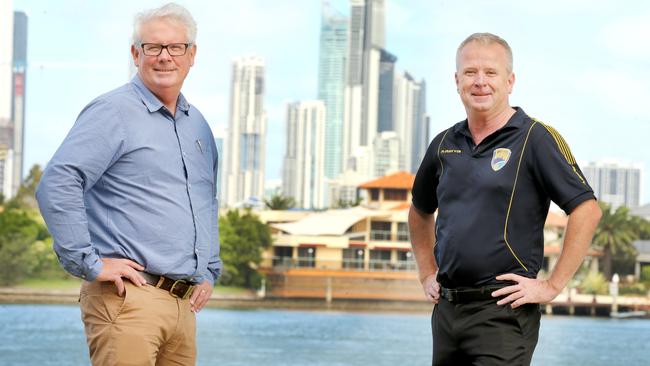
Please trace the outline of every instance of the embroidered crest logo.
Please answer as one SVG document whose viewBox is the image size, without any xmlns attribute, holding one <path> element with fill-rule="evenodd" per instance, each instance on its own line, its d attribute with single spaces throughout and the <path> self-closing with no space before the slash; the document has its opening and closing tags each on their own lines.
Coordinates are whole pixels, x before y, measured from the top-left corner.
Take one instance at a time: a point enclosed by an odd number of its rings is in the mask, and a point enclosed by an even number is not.
<svg viewBox="0 0 650 366">
<path fill-rule="evenodd" d="M 493 156 L 491 162 L 491 166 L 494 171 L 497 171 L 503 168 L 508 162 L 511 155 L 511 150 L 506 148 L 498 148 L 493 151 Z"/>
</svg>

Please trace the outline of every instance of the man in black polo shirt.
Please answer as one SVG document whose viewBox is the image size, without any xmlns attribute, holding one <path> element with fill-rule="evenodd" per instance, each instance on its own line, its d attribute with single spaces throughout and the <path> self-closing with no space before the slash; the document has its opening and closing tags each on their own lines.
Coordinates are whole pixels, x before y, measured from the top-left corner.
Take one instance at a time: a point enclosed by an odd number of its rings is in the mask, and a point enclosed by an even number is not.
<svg viewBox="0 0 650 366">
<path fill-rule="evenodd" d="M 557 296 L 574 274 L 584 258 L 601 213 L 590 188 L 563 138 L 551 127 L 526 115 L 522 108 L 510 107 L 508 98 L 516 79 L 512 71 L 512 53 L 508 44 L 499 37 L 485 32 L 470 35 L 459 47 L 456 56 L 456 84 L 468 118 L 437 135 L 431 143 L 418 171 L 413 188 L 413 204 L 409 214 L 411 239 L 422 285 L 427 298 L 436 304 L 432 315 L 433 365 L 525 365 L 530 363 L 538 335 L 540 315 L 538 304 L 549 302 Z M 543 260 L 543 229 L 551 199 L 569 215 L 562 253 L 549 279 L 536 279 Z"/>
</svg>

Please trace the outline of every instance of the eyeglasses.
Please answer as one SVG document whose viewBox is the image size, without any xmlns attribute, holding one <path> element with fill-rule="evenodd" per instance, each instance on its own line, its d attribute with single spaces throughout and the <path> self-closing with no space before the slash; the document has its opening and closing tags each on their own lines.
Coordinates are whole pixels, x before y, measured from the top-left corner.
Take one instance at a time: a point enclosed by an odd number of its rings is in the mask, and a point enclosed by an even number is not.
<svg viewBox="0 0 650 366">
<path fill-rule="evenodd" d="M 166 49 L 170 56 L 182 56 L 186 54 L 187 50 L 192 44 L 190 43 L 173 43 L 165 45 L 161 44 L 151 43 L 143 43 L 140 45 L 145 56 L 159 56 L 162 52 L 163 49 Z"/>
</svg>

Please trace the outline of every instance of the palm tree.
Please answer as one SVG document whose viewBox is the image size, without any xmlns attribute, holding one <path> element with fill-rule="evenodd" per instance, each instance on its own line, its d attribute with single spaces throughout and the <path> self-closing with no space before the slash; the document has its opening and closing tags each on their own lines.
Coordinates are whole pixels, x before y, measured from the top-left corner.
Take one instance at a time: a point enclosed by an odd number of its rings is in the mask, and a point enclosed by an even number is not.
<svg viewBox="0 0 650 366">
<path fill-rule="evenodd" d="M 637 232 L 639 240 L 650 240 L 650 221 L 642 217 L 632 216 L 631 218 L 634 228 Z"/>
<path fill-rule="evenodd" d="M 611 279 L 612 273 L 612 262 L 613 256 L 632 256 L 636 255 L 636 250 L 631 243 L 638 238 L 638 229 L 635 228 L 634 221 L 629 214 L 629 210 L 624 206 L 620 206 L 614 211 L 610 205 L 600 202 L 601 209 L 603 214 L 595 233 L 593 241 L 593 245 L 597 248 L 603 250 L 603 271 L 606 279 Z"/>
<path fill-rule="evenodd" d="M 290 209 L 295 207 L 295 200 L 291 197 L 286 197 L 279 194 L 275 194 L 268 200 L 264 198 L 264 202 L 267 208 L 271 210 L 285 210 Z"/>
</svg>

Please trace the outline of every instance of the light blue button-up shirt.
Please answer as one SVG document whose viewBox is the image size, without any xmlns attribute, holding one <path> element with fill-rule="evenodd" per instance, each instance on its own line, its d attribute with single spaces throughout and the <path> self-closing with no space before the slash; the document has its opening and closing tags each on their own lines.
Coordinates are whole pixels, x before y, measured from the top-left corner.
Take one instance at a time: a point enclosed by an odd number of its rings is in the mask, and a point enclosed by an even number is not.
<svg viewBox="0 0 650 366">
<path fill-rule="evenodd" d="M 212 133 L 202 114 L 185 100 L 182 94 L 178 98 L 175 118 L 136 75 L 131 82 L 97 98 L 85 107 L 67 136 L 45 169 L 36 194 L 42 214 L 54 240 L 54 248 L 64 268 L 72 274 L 93 281 L 103 268 L 100 258 L 128 258 L 144 266 L 149 273 L 200 283 L 207 280 L 214 284 L 221 271 L 218 236 L 218 206 L 216 197 L 217 151 Z"/>
</svg>

